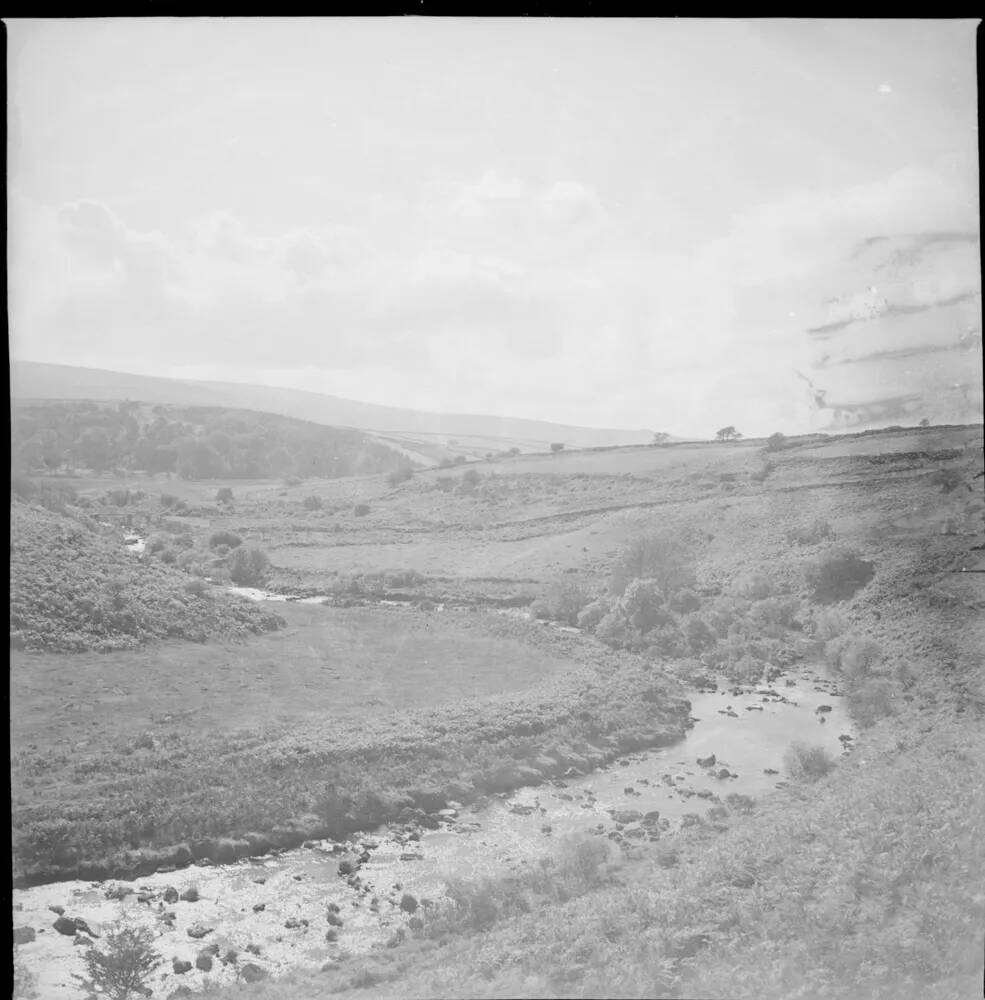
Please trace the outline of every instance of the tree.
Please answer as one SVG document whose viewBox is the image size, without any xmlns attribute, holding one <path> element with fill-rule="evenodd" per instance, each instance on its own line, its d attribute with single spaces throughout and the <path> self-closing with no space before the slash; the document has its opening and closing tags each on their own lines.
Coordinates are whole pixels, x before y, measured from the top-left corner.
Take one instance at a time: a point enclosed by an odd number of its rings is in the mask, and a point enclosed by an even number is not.
<svg viewBox="0 0 985 1000">
<path fill-rule="evenodd" d="M 100 950 L 94 944 L 89 946 L 83 957 L 88 979 L 75 975 L 85 988 L 94 988 L 113 1000 L 128 1000 L 138 994 L 148 996 L 152 993 L 147 983 L 150 975 L 161 963 L 162 959 L 153 946 L 154 937 L 151 929 L 126 926 L 121 926 L 106 933 L 104 949 Z"/>
<path fill-rule="evenodd" d="M 551 443 L 550 448 L 553 453 L 558 453 L 564 449 L 564 444 L 559 442 Z"/>
<path fill-rule="evenodd" d="M 716 439 L 723 442 L 731 440 L 736 440 L 742 436 L 736 429 L 734 426 L 730 425 L 720 429 L 716 433 Z"/>
<path fill-rule="evenodd" d="M 768 437 L 766 447 L 768 451 L 775 451 L 782 450 L 786 443 L 786 436 L 780 432 L 776 432 Z"/>
<path fill-rule="evenodd" d="M 654 432 L 652 442 L 655 445 L 665 444 L 669 440 L 670 436 L 667 432 Z"/>
<path fill-rule="evenodd" d="M 925 417 L 920 420 L 919 425 L 921 427 L 929 427 L 930 423 L 929 418 Z"/>
</svg>

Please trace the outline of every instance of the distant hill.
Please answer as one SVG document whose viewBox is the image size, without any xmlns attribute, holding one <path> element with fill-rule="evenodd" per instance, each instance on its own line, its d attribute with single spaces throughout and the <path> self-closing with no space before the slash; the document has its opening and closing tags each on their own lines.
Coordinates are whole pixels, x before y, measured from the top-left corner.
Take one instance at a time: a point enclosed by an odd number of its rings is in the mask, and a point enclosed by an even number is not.
<svg viewBox="0 0 985 1000">
<path fill-rule="evenodd" d="M 356 429 L 331 427 L 274 414 L 212 406 L 180 407 L 130 401 L 56 400 L 12 400 L 12 468 L 18 473 L 72 466 L 100 472 L 112 469 L 140 470 L 153 473 L 175 473 L 185 479 L 266 478 L 297 475 L 336 478 L 344 476 L 395 471 L 408 463 L 404 452 Z"/>
<path fill-rule="evenodd" d="M 856 246 L 837 269 L 820 277 L 813 315 L 805 332 L 809 344 L 810 369 L 800 374 L 810 396 L 815 430 L 858 430 L 895 424 L 914 424 L 925 417 L 932 423 L 979 423 L 982 419 L 982 312 L 979 238 L 975 232 L 931 232 L 889 237 L 875 236 Z"/>
<path fill-rule="evenodd" d="M 473 455 L 517 447 L 522 451 L 545 451 L 552 442 L 562 442 L 569 448 L 650 443 L 652 431 L 588 428 L 531 420 L 467 414 L 440 414 L 383 406 L 293 389 L 231 383 L 168 379 L 93 369 L 19 361 L 11 361 L 11 395 L 16 399 L 134 401 L 188 407 L 208 406 L 261 411 L 332 426 L 354 428 L 371 433 L 403 448 L 410 456 L 433 460 L 448 454 L 448 441 L 455 441 L 450 450 Z"/>
</svg>

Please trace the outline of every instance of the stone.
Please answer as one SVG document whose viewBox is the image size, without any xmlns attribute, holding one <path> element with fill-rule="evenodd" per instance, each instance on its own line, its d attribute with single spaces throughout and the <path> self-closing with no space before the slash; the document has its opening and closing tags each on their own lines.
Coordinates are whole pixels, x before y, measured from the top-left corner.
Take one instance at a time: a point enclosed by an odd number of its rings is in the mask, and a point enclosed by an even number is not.
<svg viewBox="0 0 985 1000">
<path fill-rule="evenodd" d="M 55 930 L 66 936 L 74 936 L 79 929 L 76 922 L 75 918 L 63 916 L 59 916 L 53 925 Z"/>
<path fill-rule="evenodd" d="M 243 980 L 248 983 L 256 982 L 267 978 L 269 974 L 266 970 L 254 963 L 246 963 L 240 967 L 240 975 Z"/>
<path fill-rule="evenodd" d="M 187 928 L 187 935 L 194 939 L 201 939 L 215 929 L 198 922 Z"/>
<path fill-rule="evenodd" d="M 332 926 L 337 927 L 343 926 L 344 922 L 341 917 L 339 917 L 337 912 L 329 911 L 326 916 L 327 923 Z"/>
<path fill-rule="evenodd" d="M 34 928 L 27 926 L 22 926 L 13 928 L 13 941 L 14 945 L 21 945 L 33 942 L 36 938 L 36 933 Z"/>
<path fill-rule="evenodd" d="M 413 914 L 417 909 L 419 904 L 416 898 L 412 895 L 406 892 L 402 897 L 399 905 L 401 910 L 410 914 Z"/>
<path fill-rule="evenodd" d="M 829 713 L 833 710 L 831 705 L 819 705 L 815 710 L 817 714 L 825 713 Z"/>
<path fill-rule="evenodd" d="M 50 905 L 48 908 L 50 911 L 60 916 L 64 914 L 65 912 L 64 908 L 58 905 Z"/>
<path fill-rule="evenodd" d="M 357 870 L 357 866 L 353 861 L 343 860 L 338 865 L 338 875 L 345 876 L 353 874 Z"/>
<path fill-rule="evenodd" d="M 614 810 L 611 814 L 614 822 L 621 824 L 627 824 L 637 822 L 643 819 L 643 814 L 635 810 Z"/>
<path fill-rule="evenodd" d="M 79 933 L 74 937 L 73 945 L 80 946 L 86 946 L 91 945 L 95 942 L 90 937 L 84 934 Z"/>
<path fill-rule="evenodd" d="M 325 940 L 329 942 L 334 942 L 338 940 L 338 931 L 334 928 L 329 928 L 326 932 L 325 936 Z"/>
<path fill-rule="evenodd" d="M 296 929 L 308 926 L 308 920 L 301 918 L 297 918 L 291 917 L 286 921 L 284 925 L 286 929 Z"/>
<path fill-rule="evenodd" d="M 697 764 L 701 766 L 708 767 L 714 766 L 716 762 L 716 756 L 712 753 L 710 756 L 702 758 L 701 757 L 697 758 Z"/>
<path fill-rule="evenodd" d="M 190 902 L 195 902 L 199 900 L 199 893 L 195 886 L 190 887 L 180 894 L 180 900 Z"/>
<path fill-rule="evenodd" d="M 172 962 L 172 968 L 175 975 L 182 975 L 190 971 L 193 967 L 191 962 L 175 958 Z"/>
<path fill-rule="evenodd" d="M 207 972 L 211 971 L 213 966 L 213 959 L 209 954 L 200 953 L 196 958 L 195 964 L 196 968 L 202 971 Z"/>
<path fill-rule="evenodd" d="M 178 902 L 179 898 L 179 894 L 176 888 L 172 886 L 168 886 L 164 891 L 162 899 L 165 903 L 172 904 Z"/>
<path fill-rule="evenodd" d="M 225 965 L 236 964 L 238 959 L 238 954 L 234 949 L 230 948 L 223 955 L 221 959 L 222 964 Z"/>
<path fill-rule="evenodd" d="M 258 903 L 253 905 L 252 910 L 256 913 L 263 912 L 266 907 L 266 903 Z"/>
</svg>

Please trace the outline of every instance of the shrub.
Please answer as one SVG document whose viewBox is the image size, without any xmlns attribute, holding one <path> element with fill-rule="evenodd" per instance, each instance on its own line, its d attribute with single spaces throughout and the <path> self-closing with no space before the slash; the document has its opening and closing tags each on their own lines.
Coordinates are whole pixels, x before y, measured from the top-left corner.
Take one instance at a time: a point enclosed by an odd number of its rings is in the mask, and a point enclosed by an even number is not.
<svg viewBox="0 0 985 1000">
<path fill-rule="evenodd" d="M 789 776 L 795 780 L 813 782 L 818 780 L 830 772 L 835 766 L 836 762 L 834 757 L 821 746 L 810 746 L 800 741 L 795 741 L 788 749 L 784 756 L 784 766 Z"/>
<path fill-rule="evenodd" d="M 152 972 L 161 964 L 162 958 L 153 946 L 154 940 L 153 932 L 148 928 L 121 926 L 107 932 L 102 949 L 93 944 L 88 947 L 82 958 L 89 978 L 75 975 L 85 988 L 97 990 L 113 1000 L 129 1000 L 136 995 L 151 995 L 148 983 Z"/>
<path fill-rule="evenodd" d="M 941 492 L 946 494 L 954 491 L 963 481 L 961 474 L 955 468 L 941 468 L 934 473 L 930 478 L 930 483 L 941 487 Z"/>
<path fill-rule="evenodd" d="M 223 487 L 218 489 L 215 498 L 216 501 L 220 503 L 230 503 L 234 500 L 233 490 L 229 487 Z"/>
<path fill-rule="evenodd" d="M 160 505 L 166 509 L 176 506 L 179 502 L 179 498 L 173 494 L 163 493 L 160 496 Z"/>
<path fill-rule="evenodd" d="M 869 678 L 851 686 L 847 699 L 848 709 L 853 719 L 863 728 L 869 727 L 882 719 L 895 714 L 898 689 L 892 681 L 884 677 Z"/>
<path fill-rule="evenodd" d="M 685 588 L 671 595 L 667 601 L 667 605 L 671 610 L 680 614 L 688 614 L 700 609 L 701 605 L 701 599 L 696 592 L 689 588 Z"/>
<path fill-rule="evenodd" d="M 695 582 L 691 554 L 684 545 L 671 536 L 662 534 L 648 534 L 637 539 L 628 545 L 614 566 L 610 580 L 610 589 L 613 594 L 622 595 L 630 581 L 636 579 L 652 579 L 663 593 L 669 597 L 678 590 L 692 586 Z"/>
<path fill-rule="evenodd" d="M 595 600 L 588 604 L 578 613 L 577 622 L 578 627 L 590 631 L 594 631 L 604 617 L 608 614 L 611 609 L 605 600 Z"/>
<path fill-rule="evenodd" d="M 353 511 L 354 515 L 358 517 L 366 516 L 370 513 L 370 509 L 368 505 L 364 503 L 359 503 L 354 506 Z"/>
<path fill-rule="evenodd" d="M 323 505 L 321 497 L 314 495 L 310 495 L 304 499 L 302 504 L 304 509 L 311 511 L 321 510 Z"/>
<path fill-rule="evenodd" d="M 837 638 L 843 634 L 848 627 L 848 620 L 844 613 L 834 608 L 822 608 L 814 611 L 810 623 L 811 632 L 816 639 L 822 642 L 827 642 Z"/>
<path fill-rule="evenodd" d="M 628 641 L 630 634 L 628 623 L 623 615 L 617 611 L 613 611 L 604 615 L 596 627 L 595 634 L 600 641 L 614 648 L 621 648 Z"/>
<path fill-rule="evenodd" d="M 689 648 L 693 653 L 698 654 L 716 643 L 717 639 L 715 635 L 704 620 L 697 616 L 690 616 L 685 623 L 683 631 Z"/>
<path fill-rule="evenodd" d="M 225 530 L 220 530 L 210 535 L 209 542 L 210 548 L 215 549 L 225 545 L 228 549 L 234 549 L 238 547 L 242 544 L 242 538 L 233 532 Z"/>
<path fill-rule="evenodd" d="M 456 478 L 449 476 L 437 476 L 435 483 L 435 487 L 442 492 L 450 492 L 456 487 Z"/>
<path fill-rule="evenodd" d="M 476 469 L 468 469 L 462 474 L 459 485 L 459 492 L 465 494 L 472 494 L 479 483 L 482 477 Z"/>
<path fill-rule="evenodd" d="M 724 671 L 727 678 L 734 684 L 753 685 L 760 680 L 766 666 L 764 662 L 749 653 L 745 653 L 738 659 L 727 664 Z"/>
<path fill-rule="evenodd" d="M 386 481 L 389 486 L 394 487 L 413 478 L 414 474 L 413 468 L 408 465 L 404 465 L 386 474 Z"/>
<path fill-rule="evenodd" d="M 591 600 L 591 594 L 578 581 L 563 577 L 551 584 L 543 595 L 531 604 L 531 610 L 536 617 L 566 622 L 571 625 L 577 624 L 579 614 Z"/>
<path fill-rule="evenodd" d="M 550 444 L 550 449 L 552 453 L 557 453 L 563 450 L 565 446 L 560 442 L 554 442 Z"/>
<path fill-rule="evenodd" d="M 209 587 L 204 580 L 196 578 L 188 581 L 184 586 L 185 591 L 190 595 L 201 598 L 207 597 L 209 591 Z"/>
<path fill-rule="evenodd" d="M 260 586 L 265 582 L 269 565 L 269 557 L 260 549 L 253 546 L 243 546 L 234 549 L 227 561 L 227 569 L 234 584 L 241 586 Z"/>
<path fill-rule="evenodd" d="M 849 551 L 837 551 L 824 554 L 805 568 L 805 581 L 813 590 L 812 598 L 819 603 L 828 604 L 849 599 L 872 579 L 875 573 L 874 563 L 859 558 L 857 553 Z"/>
<path fill-rule="evenodd" d="M 786 446 L 787 440 L 785 435 L 779 432 L 776 432 L 767 439 L 766 450 L 770 452 L 773 452 L 781 450 Z"/>
<path fill-rule="evenodd" d="M 620 603 L 620 607 L 629 624 L 641 633 L 646 633 L 660 622 L 664 597 L 656 581 L 651 579 L 635 579 L 627 585 Z"/>
<path fill-rule="evenodd" d="M 764 462 L 760 469 L 750 473 L 750 479 L 756 482 L 763 482 L 775 469 L 774 463 L 769 462 Z"/>
</svg>

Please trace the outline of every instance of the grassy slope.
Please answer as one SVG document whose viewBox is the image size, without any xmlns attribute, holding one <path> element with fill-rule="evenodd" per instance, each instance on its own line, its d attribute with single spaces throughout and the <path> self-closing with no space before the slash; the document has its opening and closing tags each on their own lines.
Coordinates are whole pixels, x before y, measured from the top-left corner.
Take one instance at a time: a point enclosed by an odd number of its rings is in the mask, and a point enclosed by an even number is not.
<svg viewBox="0 0 985 1000">
<path fill-rule="evenodd" d="M 59 651 L 131 649 L 153 639 L 175 636 L 203 641 L 210 635 L 244 635 L 278 628 L 282 622 L 268 611 L 222 594 L 209 587 L 189 588 L 189 578 L 163 565 L 142 566 L 116 541 L 99 534 L 90 523 L 17 501 L 11 509 L 10 630 L 27 649 Z"/>
</svg>

